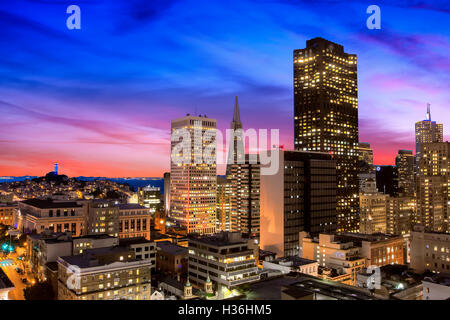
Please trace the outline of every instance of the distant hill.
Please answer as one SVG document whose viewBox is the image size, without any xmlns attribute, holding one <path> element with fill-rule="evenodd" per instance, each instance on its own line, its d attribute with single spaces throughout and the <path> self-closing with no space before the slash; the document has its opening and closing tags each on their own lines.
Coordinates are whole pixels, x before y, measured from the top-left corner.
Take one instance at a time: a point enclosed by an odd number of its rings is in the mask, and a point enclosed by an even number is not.
<svg viewBox="0 0 450 320">
<path fill-rule="evenodd" d="M 147 187 L 145 186 L 159 187 L 162 194 L 164 191 L 164 179 L 157 177 L 129 177 L 119 178 L 97 177 L 90 177 L 81 176 L 73 178 L 81 181 L 85 181 L 106 180 L 113 181 L 119 183 L 128 183 L 135 191 L 139 187 Z M 33 176 L 23 176 L 17 177 L 9 176 L 0 177 L 0 183 L 5 182 L 9 183 L 11 182 L 29 180 L 38 179 L 41 177 Z"/>
</svg>

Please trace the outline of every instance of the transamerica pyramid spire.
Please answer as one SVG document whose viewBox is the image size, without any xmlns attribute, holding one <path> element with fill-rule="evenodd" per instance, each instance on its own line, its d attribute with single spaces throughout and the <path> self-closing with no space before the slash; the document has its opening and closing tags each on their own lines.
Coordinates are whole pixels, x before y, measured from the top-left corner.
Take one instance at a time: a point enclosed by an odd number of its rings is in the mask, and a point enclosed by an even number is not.
<svg viewBox="0 0 450 320">
<path fill-rule="evenodd" d="M 227 177 L 231 175 L 231 164 L 241 163 L 245 156 L 245 152 L 243 142 L 242 124 L 240 118 L 239 106 L 238 102 L 238 98 L 236 95 L 235 99 L 235 103 L 232 121 L 229 128 L 233 131 L 232 134 L 230 143 L 229 150 L 226 173 Z"/>
<path fill-rule="evenodd" d="M 236 95 L 235 100 L 235 105 L 234 109 L 233 118 L 232 122 L 239 123 L 240 125 L 240 114 L 239 109 L 238 98 Z M 241 127 L 242 129 L 242 124 Z"/>
</svg>

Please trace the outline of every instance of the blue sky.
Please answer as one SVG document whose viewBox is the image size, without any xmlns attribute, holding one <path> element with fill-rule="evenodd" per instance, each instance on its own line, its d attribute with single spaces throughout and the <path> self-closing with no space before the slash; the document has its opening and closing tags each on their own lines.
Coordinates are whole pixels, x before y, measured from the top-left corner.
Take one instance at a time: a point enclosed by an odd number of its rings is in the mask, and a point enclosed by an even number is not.
<svg viewBox="0 0 450 320">
<path fill-rule="evenodd" d="M 427 102 L 431 103 L 433 119 L 444 123 L 444 132 L 448 134 L 450 92 L 449 88 L 450 6 L 447 1 L 282 1 L 160 1 L 129 0 L 125 1 L 29 1 L 15 0 L 13 7 L 10 1 L 0 0 L 0 109 L 2 116 L 0 120 L 0 175 L 40 174 L 50 170 L 52 162 L 60 161 L 63 171 L 71 175 L 157 176 L 169 169 L 169 136 L 170 120 L 188 113 L 201 113 L 217 119 L 219 128 L 228 128 L 232 115 L 234 96 L 239 95 L 242 120 L 245 128 L 279 128 L 282 142 L 289 148 L 293 146 L 292 50 L 304 47 L 307 39 L 319 36 L 344 45 L 346 52 L 358 54 L 358 69 L 360 140 L 370 142 L 375 150 L 375 161 L 380 164 L 393 163 L 397 149 L 412 149 L 414 144 L 414 122 L 424 118 Z M 81 9 L 81 30 L 68 30 L 66 26 L 66 7 L 76 3 Z M 381 9 L 381 30 L 369 30 L 366 26 L 366 7 L 376 3 Z"/>
</svg>

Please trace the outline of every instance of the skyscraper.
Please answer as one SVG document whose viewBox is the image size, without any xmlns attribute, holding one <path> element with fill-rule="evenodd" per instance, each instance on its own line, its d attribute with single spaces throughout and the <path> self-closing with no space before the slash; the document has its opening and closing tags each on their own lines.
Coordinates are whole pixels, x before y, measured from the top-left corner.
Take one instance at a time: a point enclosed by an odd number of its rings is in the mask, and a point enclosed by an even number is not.
<svg viewBox="0 0 450 320">
<path fill-rule="evenodd" d="M 217 179 L 217 226 L 216 231 L 230 231 L 231 223 L 231 217 L 232 195 L 232 187 L 230 179 L 218 176 Z"/>
<path fill-rule="evenodd" d="M 306 231 L 315 235 L 322 233 L 335 232 L 337 227 L 336 204 L 336 163 L 330 154 L 317 152 L 289 151 L 279 150 L 279 171 L 274 175 L 261 175 L 261 232 L 260 239 L 261 249 L 276 252 L 279 257 L 299 255 L 299 231 Z"/>
<path fill-rule="evenodd" d="M 232 121 L 230 125 L 230 129 L 233 130 L 233 134 L 232 139 L 230 143 L 228 158 L 227 163 L 226 175 L 229 176 L 231 175 L 231 168 L 232 164 L 241 163 L 244 159 L 245 152 L 244 145 L 242 128 L 243 128 L 240 118 L 240 114 L 238 101 L 238 97 L 236 95 L 235 99 L 235 103 Z"/>
<path fill-rule="evenodd" d="M 416 166 L 418 166 L 420 159 L 421 149 L 421 145 L 425 143 L 443 142 L 443 125 L 431 120 L 431 115 L 430 104 L 427 104 L 427 112 L 426 119 L 422 121 L 416 122 L 415 127 L 416 156 Z"/>
<path fill-rule="evenodd" d="M 185 229 L 187 233 L 210 234 L 215 233 L 216 223 L 216 186 L 217 182 L 216 169 L 216 146 L 215 142 L 216 120 L 201 116 L 196 117 L 188 115 L 171 121 L 172 129 L 170 187 L 170 218 L 179 226 Z M 178 148 L 181 142 L 183 146 L 182 151 Z"/>
<path fill-rule="evenodd" d="M 388 165 L 380 165 L 376 167 L 376 186 L 379 191 L 385 194 L 388 194 L 393 197 L 398 196 L 398 170 L 396 166 Z"/>
<path fill-rule="evenodd" d="M 375 168 L 373 164 L 373 151 L 369 143 L 365 142 L 360 142 L 358 150 L 359 150 L 358 169 L 359 186 L 360 194 L 362 189 L 364 189 L 366 184 L 370 181 L 375 181 L 376 178 L 375 173 Z"/>
<path fill-rule="evenodd" d="M 415 162 L 413 152 L 410 150 L 399 150 L 396 159 L 396 163 L 398 175 L 398 185 L 399 195 L 406 196 L 410 197 L 414 195 L 415 189 L 415 183 L 414 166 Z"/>
<path fill-rule="evenodd" d="M 238 163 L 231 165 L 231 172 L 232 199 L 231 216 L 231 231 L 240 232 L 250 238 L 259 238 L 260 234 L 260 176 L 261 168 L 259 158 L 254 164 L 250 159 L 249 155 L 245 154 L 245 163 L 240 164 Z"/>
<path fill-rule="evenodd" d="M 169 215 L 168 214 L 170 211 L 170 172 L 165 172 L 164 175 L 164 207 L 165 215 Z"/>
<path fill-rule="evenodd" d="M 357 55 L 344 52 L 344 47 L 321 38 L 314 38 L 306 42 L 306 48 L 294 50 L 294 134 L 295 148 L 299 150 L 325 152 L 331 154 L 337 162 L 337 197 L 338 231 L 359 232 L 358 170 L 357 166 L 358 158 L 358 105 L 357 82 Z"/>
<path fill-rule="evenodd" d="M 450 206 L 449 204 L 450 184 L 450 142 L 437 142 L 435 143 L 426 143 L 421 145 L 420 154 L 419 170 L 417 178 L 417 213 L 416 222 L 417 222 L 434 231 L 447 232 Z"/>
<path fill-rule="evenodd" d="M 236 96 L 232 123 L 231 121 L 230 129 L 235 130 L 234 136 L 230 143 L 229 153 L 227 165 L 227 177 L 231 183 L 232 193 L 232 200 L 230 226 L 230 230 L 234 232 L 240 232 L 245 236 L 251 238 L 259 238 L 260 230 L 260 163 L 257 155 L 253 155 L 245 154 L 244 141 L 238 101 Z"/>
</svg>

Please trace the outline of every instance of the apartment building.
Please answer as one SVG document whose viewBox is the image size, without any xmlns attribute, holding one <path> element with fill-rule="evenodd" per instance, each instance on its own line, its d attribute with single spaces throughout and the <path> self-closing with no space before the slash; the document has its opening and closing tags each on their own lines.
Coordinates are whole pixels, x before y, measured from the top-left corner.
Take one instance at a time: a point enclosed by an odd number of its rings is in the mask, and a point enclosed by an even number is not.
<svg viewBox="0 0 450 320">
<path fill-rule="evenodd" d="M 70 231 L 75 236 L 80 236 L 85 234 L 85 225 L 86 209 L 84 206 L 73 201 L 59 201 L 48 199 L 31 199 L 20 202 L 19 201 L 18 224 L 17 228 L 23 232 L 27 231 L 29 232 L 36 231 L 38 234 L 42 232 L 46 229 L 49 229 L 55 232 L 63 232 Z"/>
<path fill-rule="evenodd" d="M 119 239 L 105 235 L 96 235 L 73 238 L 71 233 L 55 233 L 45 229 L 43 233 L 37 234 L 30 234 L 27 238 L 27 257 L 32 272 L 36 275 L 39 280 L 45 280 L 48 276 L 48 272 L 47 267 L 48 263 L 55 262 L 59 256 L 78 255 L 89 249 L 117 246 L 119 243 Z"/>
<path fill-rule="evenodd" d="M 236 232 L 222 232 L 217 234 L 209 236 L 201 236 L 189 238 L 189 265 L 188 269 L 189 279 L 193 285 L 198 287 L 203 286 L 209 276 L 212 282 L 216 285 L 231 288 L 241 284 L 248 283 L 259 280 L 259 276 L 257 272 L 255 253 L 253 246 L 253 240 L 242 238 L 241 234 Z"/>
<path fill-rule="evenodd" d="M 16 213 L 18 209 L 18 207 L 17 203 L 0 203 L 0 224 L 11 226 L 14 226 L 15 222 Z"/>
<path fill-rule="evenodd" d="M 58 300 L 149 300 L 151 293 L 151 261 L 136 259 L 133 251 L 128 248 L 117 246 L 118 247 L 95 249 L 89 250 L 80 255 L 72 256 L 65 256 L 57 258 L 58 268 Z"/>
<path fill-rule="evenodd" d="M 151 268 L 153 272 L 156 267 L 156 243 L 148 240 L 143 237 L 137 237 L 135 238 L 128 238 L 119 240 L 119 245 L 124 247 L 128 247 L 129 249 L 134 251 L 136 259 L 149 260 L 151 263 Z"/>
<path fill-rule="evenodd" d="M 366 260 L 361 253 L 361 249 L 349 241 L 340 241 L 334 234 L 319 234 L 319 238 L 313 238 L 306 232 L 300 232 L 299 237 L 300 257 L 312 260 L 317 261 L 320 266 L 326 270 L 322 273 L 324 278 L 331 279 L 336 281 L 355 285 L 357 273 L 366 266 Z"/>
<path fill-rule="evenodd" d="M 413 270 L 418 273 L 421 273 L 427 270 L 438 273 L 450 273 L 450 234 L 448 233 L 430 231 L 423 226 L 416 225 L 411 233 L 410 244 L 410 258 L 411 260 L 410 265 Z"/>
<path fill-rule="evenodd" d="M 128 238 L 144 237 L 149 241 L 151 236 L 150 230 L 151 218 L 151 214 L 150 209 L 139 204 L 118 204 L 117 206 L 119 210 L 119 236 L 121 239 Z"/>
<path fill-rule="evenodd" d="M 107 234 L 113 236 L 118 237 L 119 233 L 119 209 L 113 201 L 106 200 L 100 199 L 94 199 L 87 203 L 88 210 L 87 219 L 87 234 L 91 235 L 94 234 Z"/>
<path fill-rule="evenodd" d="M 159 271 L 172 276 L 177 276 L 186 275 L 188 268 L 188 248 L 177 245 L 168 241 L 162 241 L 156 243 L 157 252 L 156 255 L 156 269 Z"/>
</svg>

